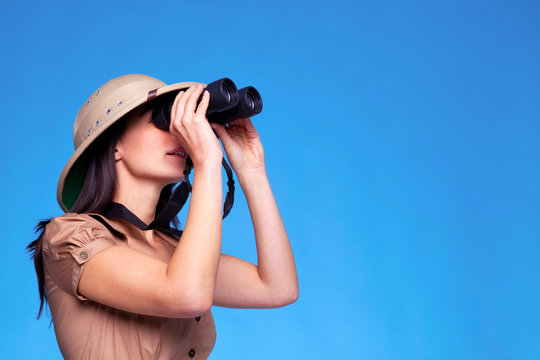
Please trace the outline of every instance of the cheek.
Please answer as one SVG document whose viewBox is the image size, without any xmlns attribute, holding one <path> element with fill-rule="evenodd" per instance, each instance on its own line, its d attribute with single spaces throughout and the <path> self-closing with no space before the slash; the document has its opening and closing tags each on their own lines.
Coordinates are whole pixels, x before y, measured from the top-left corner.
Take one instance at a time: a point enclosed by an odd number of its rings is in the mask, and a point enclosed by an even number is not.
<svg viewBox="0 0 540 360">
<path fill-rule="evenodd" d="M 133 153 L 131 154 L 146 153 L 156 153 L 160 152 L 165 143 L 164 138 L 160 133 L 156 131 L 151 131 L 154 129 L 146 129 L 146 131 L 134 131 L 127 133 L 124 139 L 122 139 L 125 147 L 126 154 Z"/>
<path fill-rule="evenodd" d="M 134 131 L 125 133 L 123 137 L 119 141 L 118 147 L 120 148 L 122 158 L 128 167 L 135 168 L 144 167 L 145 164 L 159 161 L 160 154 L 162 158 L 163 150 L 163 143 L 158 135 L 148 132 L 143 132 L 141 131 L 137 132 Z"/>
</svg>

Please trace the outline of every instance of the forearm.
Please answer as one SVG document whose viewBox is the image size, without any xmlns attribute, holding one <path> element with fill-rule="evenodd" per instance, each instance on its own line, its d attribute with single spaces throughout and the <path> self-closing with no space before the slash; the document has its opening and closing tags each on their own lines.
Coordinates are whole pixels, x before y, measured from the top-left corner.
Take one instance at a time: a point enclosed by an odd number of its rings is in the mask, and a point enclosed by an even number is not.
<svg viewBox="0 0 540 360">
<path fill-rule="evenodd" d="M 270 289 L 272 293 L 279 292 L 291 297 L 296 297 L 298 292 L 298 284 L 295 264 L 291 246 L 268 180 L 265 170 L 238 175 L 239 181 L 244 192 L 249 207 L 255 234 L 258 262 L 257 268 L 260 278 L 264 285 Z"/>
<path fill-rule="evenodd" d="M 222 222 L 221 215 L 222 189 L 220 164 L 212 164 L 196 167 L 194 171 L 193 186 L 188 215 L 181 240 L 167 268 L 167 275 L 173 281 L 186 285 L 186 290 L 192 290 L 196 298 L 212 302 L 221 247 Z"/>
</svg>

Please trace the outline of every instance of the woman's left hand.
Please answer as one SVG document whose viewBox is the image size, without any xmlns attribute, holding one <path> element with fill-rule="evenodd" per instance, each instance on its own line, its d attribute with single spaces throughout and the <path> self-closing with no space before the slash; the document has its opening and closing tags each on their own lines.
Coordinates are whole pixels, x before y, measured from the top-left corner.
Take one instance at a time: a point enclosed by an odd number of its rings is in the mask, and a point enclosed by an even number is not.
<svg viewBox="0 0 540 360">
<path fill-rule="evenodd" d="M 249 117 L 230 122 L 227 126 L 215 123 L 210 124 L 214 129 L 222 143 L 230 163 L 233 169 L 239 176 L 246 172 L 261 170 L 265 169 L 264 158 L 264 150 L 258 134 Z"/>
</svg>

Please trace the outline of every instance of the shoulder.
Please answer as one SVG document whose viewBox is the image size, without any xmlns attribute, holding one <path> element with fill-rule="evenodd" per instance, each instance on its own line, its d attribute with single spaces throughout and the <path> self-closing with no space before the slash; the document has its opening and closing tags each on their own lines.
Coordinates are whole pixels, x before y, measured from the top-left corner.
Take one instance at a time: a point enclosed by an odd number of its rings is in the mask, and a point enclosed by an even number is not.
<svg viewBox="0 0 540 360">
<path fill-rule="evenodd" d="M 61 216 L 52 218 L 45 230 L 45 234 L 46 238 L 57 237 L 58 235 L 71 233 L 85 230 L 89 231 L 106 229 L 104 225 L 102 224 L 89 214 L 67 213 Z"/>
<path fill-rule="evenodd" d="M 53 218 L 46 227 L 42 244 L 43 261 L 44 267 L 54 283 L 66 292 L 84 300 L 86 299 L 77 292 L 77 286 L 82 273 L 82 266 L 103 250 L 116 246 L 122 246 L 126 243 L 118 238 L 107 228 L 108 223 L 96 214 L 85 214 L 67 213 L 61 216 Z"/>
<path fill-rule="evenodd" d="M 81 214 L 75 213 L 66 213 L 61 216 L 56 217 L 52 218 L 50 222 L 47 226 L 47 230 L 54 227 L 78 227 L 88 225 L 96 224 L 100 223 L 92 216 L 97 214 L 85 213 Z"/>
<path fill-rule="evenodd" d="M 52 218 L 49 224 L 47 225 L 46 230 L 50 235 L 62 230 L 73 231 L 85 229 L 91 229 L 99 231 L 101 230 L 107 231 L 118 237 L 122 238 L 124 237 L 122 233 L 114 223 L 102 215 L 95 213 L 66 213 L 63 215 L 58 217 Z"/>
<path fill-rule="evenodd" d="M 86 228 L 94 228 L 104 227 L 89 214 L 67 213 L 61 216 L 52 218 L 45 230 L 46 237 L 54 236 L 62 232 L 71 232 Z"/>
<path fill-rule="evenodd" d="M 73 213 L 67 213 L 61 216 L 53 218 L 45 228 L 44 247 L 53 246 L 59 246 L 68 244 L 81 246 L 86 243 L 104 238 L 110 239 L 122 237 L 121 233 L 117 232 L 112 225 L 110 225 L 107 219 L 98 214 L 88 213 L 81 214 Z"/>
</svg>

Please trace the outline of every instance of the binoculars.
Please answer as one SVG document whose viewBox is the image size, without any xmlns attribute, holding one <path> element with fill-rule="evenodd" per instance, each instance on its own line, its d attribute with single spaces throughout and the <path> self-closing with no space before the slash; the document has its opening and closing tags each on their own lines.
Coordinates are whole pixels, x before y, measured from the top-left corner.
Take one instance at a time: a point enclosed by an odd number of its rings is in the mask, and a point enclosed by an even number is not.
<svg viewBox="0 0 540 360">
<path fill-rule="evenodd" d="M 253 87 L 249 86 L 238 90 L 234 82 L 228 78 L 222 78 L 207 85 L 206 89 L 210 94 L 210 99 L 208 108 L 206 114 L 209 122 L 213 122 L 223 124 L 242 118 L 254 116 L 262 111 L 262 99 L 258 91 Z M 155 101 L 157 102 L 152 114 L 152 121 L 158 129 L 168 130 L 170 126 L 171 107 L 177 94 L 176 92 L 158 97 Z M 197 106 L 202 99 L 202 93 L 198 100 Z"/>
</svg>

